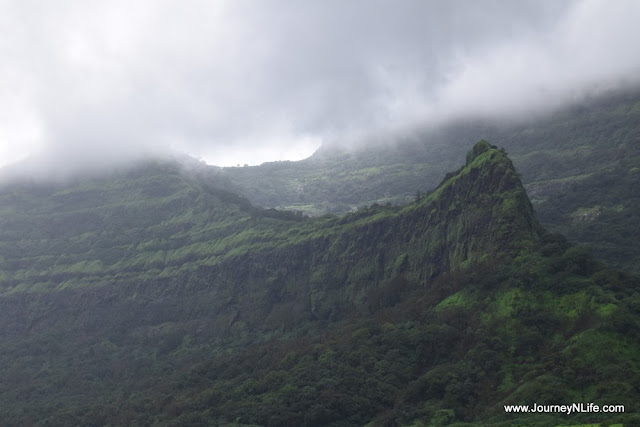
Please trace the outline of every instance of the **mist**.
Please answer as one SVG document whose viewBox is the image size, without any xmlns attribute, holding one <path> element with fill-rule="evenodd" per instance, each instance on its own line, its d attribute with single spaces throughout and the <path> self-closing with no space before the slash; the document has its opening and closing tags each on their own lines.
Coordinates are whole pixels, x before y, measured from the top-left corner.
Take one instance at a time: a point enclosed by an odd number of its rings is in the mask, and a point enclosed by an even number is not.
<svg viewBox="0 0 640 427">
<path fill-rule="evenodd" d="M 632 0 L 604 1 L 381 1 L 197 1 L 71 1 L 51 2 L 0 1 L 0 166 L 31 158 L 29 171 L 97 169 L 128 161 L 179 150 L 216 165 L 257 164 L 267 161 L 305 158 L 322 144 L 354 145 L 424 126 L 435 126 L 463 117 L 516 119 L 545 113 L 594 95 L 639 84 L 640 52 L 635 45 L 640 38 L 640 2 Z"/>
</svg>

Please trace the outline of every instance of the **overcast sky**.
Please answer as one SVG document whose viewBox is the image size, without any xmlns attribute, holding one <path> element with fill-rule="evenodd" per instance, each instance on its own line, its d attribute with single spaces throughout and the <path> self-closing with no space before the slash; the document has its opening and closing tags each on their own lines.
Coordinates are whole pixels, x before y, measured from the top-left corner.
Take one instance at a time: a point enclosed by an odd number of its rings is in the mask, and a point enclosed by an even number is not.
<svg viewBox="0 0 640 427">
<path fill-rule="evenodd" d="M 308 157 L 322 142 L 345 144 L 365 141 L 373 135 L 438 123 L 454 116 L 527 114 L 575 100 L 585 93 L 636 82 L 640 74 L 640 0 L 565 1 L 518 1 L 290 0 L 60 1 L 0 0 L 0 166 L 34 154 L 59 167 L 107 163 L 169 148 L 182 150 L 217 165 L 256 164 L 266 161 Z"/>
</svg>

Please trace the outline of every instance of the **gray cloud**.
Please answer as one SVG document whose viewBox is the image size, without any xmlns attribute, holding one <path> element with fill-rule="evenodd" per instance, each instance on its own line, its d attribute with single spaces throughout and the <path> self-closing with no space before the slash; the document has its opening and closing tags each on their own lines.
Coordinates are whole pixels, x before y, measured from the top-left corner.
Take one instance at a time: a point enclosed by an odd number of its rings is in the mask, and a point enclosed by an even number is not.
<svg viewBox="0 0 640 427">
<path fill-rule="evenodd" d="M 633 0 L 603 1 L 382 1 L 241 1 L 71 1 L 51 2 L 7 0 L 0 2 L 0 165 L 28 154 L 39 154 L 44 162 L 66 168 L 91 167 L 177 148 L 202 157 L 215 164 L 252 163 L 308 154 L 319 144 L 364 142 L 372 136 L 468 115 L 487 116 L 536 113 L 580 98 L 586 93 L 635 82 L 640 70 L 640 52 L 634 45 L 639 38 L 640 3 Z"/>
</svg>

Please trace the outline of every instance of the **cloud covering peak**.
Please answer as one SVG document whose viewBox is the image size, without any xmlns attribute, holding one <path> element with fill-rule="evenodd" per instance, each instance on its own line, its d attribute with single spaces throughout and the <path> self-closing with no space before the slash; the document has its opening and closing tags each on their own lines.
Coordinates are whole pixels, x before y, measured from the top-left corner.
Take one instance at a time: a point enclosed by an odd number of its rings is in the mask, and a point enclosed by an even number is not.
<svg viewBox="0 0 640 427">
<path fill-rule="evenodd" d="M 35 153 L 48 164 L 64 168 L 90 164 L 105 164 L 177 148 L 217 164 L 254 163 L 309 155 L 320 143 L 347 143 L 376 133 L 400 130 L 468 115 L 492 117 L 508 114 L 530 114 L 557 107 L 591 93 L 637 83 L 640 72 L 640 52 L 635 45 L 640 36 L 640 2 L 632 0 L 602 1 L 411 1 L 362 0 L 313 2 L 284 0 L 258 1 L 161 0 L 129 2 L 0 0 L 0 166 Z"/>
</svg>

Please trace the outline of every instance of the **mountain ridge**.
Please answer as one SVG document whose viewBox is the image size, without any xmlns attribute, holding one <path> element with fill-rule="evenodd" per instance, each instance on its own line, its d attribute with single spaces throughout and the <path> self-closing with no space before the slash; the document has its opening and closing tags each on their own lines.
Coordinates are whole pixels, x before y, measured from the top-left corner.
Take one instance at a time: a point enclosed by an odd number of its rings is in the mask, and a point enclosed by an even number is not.
<svg viewBox="0 0 640 427">
<path fill-rule="evenodd" d="M 639 278 L 607 269 L 557 235 L 549 234 L 538 223 L 519 176 L 506 153 L 482 140 L 471 149 L 462 168 L 448 175 L 434 191 L 404 206 L 374 205 L 340 217 L 307 218 L 254 208 L 243 199 L 205 186 L 200 178 L 190 182 L 176 170 L 113 181 L 110 188 L 122 192 L 124 207 L 102 203 L 94 208 L 109 213 L 118 232 L 85 236 L 87 244 L 74 255 L 63 251 L 82 241 L 65 237 L 82 236 L 105 222 L 66 221 L 77 233 L 62 230 L 62 247 L 23 226 L 3 231 L 2 285 L 5 292 L 0 295 L 0 410 L 12 424 L 225 425 L 444 425 L 462 421 L 471 425 L 556 424 L 567 417 L 548 414 L 515 417 L 501 411 L 502 404 L 556 403 L 582 399 L 603 404 L 625 404 L 627 414 L 602 414 L 601 422 L 636 421 L 640 371 L 638 331 L 640 327 Z M 45 220 L 47 210 L 75 200 L 73 188 L 88 196 L 82 183 L 40 199 L 34 195 L 14 213 L 29 223 L 25 212 L 36 209 Z M 29 253 L 29 258 L 9 257 L 13 241 Z M 99 244 L 104 236 L 104 247 L 122 250 L 109 261 Z M 57 267 L 61 275 L 44 286 L 38 284 Z M 125 224 L 157 224 L 148 232 Z M 77 261 L 99 255 L 103 265 Z M 580 414 L 571 419 L 585 423 L 594 419 Z M 1 217 L 7 218 L 10 207 L 4 203 Z M 34 256 L 43 249 L 52 258 Z M 149 207 L 166 209 L 154 215 Z M 169 195 L 155 190 L 170 188 Z"/>
<path fill-rule="evenodd" d="M 637 124 L 640 120 L 640 91 L 634 89 L 593 98 L 543 117 L 534 117 L 511 123 L 484 121 L 459 122 L 441 128 L 421 131 L 377 145 L 349 151 L 326 148 L 304 161 L 267 164 L 258 167 L 238 168 L 225 168 L 221 171 L 235 184 L 235 191 L 247 197 L 256 205 L 303 211 L 312 215 L 345 212 L 374 203 L 406 204 L 420 194 L 431 191 L 446 173 L 458 167 L 458 159 L 464 157 L 470 142 L 482 137 L 498 143 L 508 151 L 520 174 L 541 222 L 551 231 L 564 234 L 571 242 L 590 246 L 596 255 L 608 264 L 637 274 L 640 263 L 640 253 L 636 243 L 640 238 L 636 225 L 640 220 L 640 198 L 636 189 L 640 187 L 640 134 Z"/>
<path fill-rule="evenodd" d="M 457 199 L 471 198 L 475 192 L 481 195 L 494 186 L 499 191 L 516 190 L 515 201 L 527 216 L 528 227 L 533 223 L 533 212 L 510 161 L 486 142 L 480 142 L 472 150 L 473 157 L 467 159 L 467 165 L 443 183 L 431 194 L 422 198 L 421 202 L 410 204 L 403 208 L 380 207 L 370 208 L 370 215 L 366 215 L 367 210 L 338 219 L 308 220 L 304 224 L 313 224 L 310 229 L 299 229 L 295 238 L 279 237 L 269 230 L 269 225 L 288 228 L 287 221 L 301 219 L 293 214 L 253 208 L 247 201 L 219 188 L 207 188 L 200 177 L 186 182 L 177 168 L 164 166 L 148 170 L 150 175 L 124 175 L 135 180 L 125 184 L 117 184 L 110 193 L 102 190 L 103 182 L 85 183 L 52 193 L 47 200 L 53 201 L 53 206 L 27 204 L 24 208 L 37 213 L 33 218 L 16 217 L 4 219 L 5 231 L 4 241 L 19 237 L 24 240 L 26 227 L 19 222 L 29 223 L 31 235 L 38 236 L 28 247 L 41 245 L 45 249 L 51 245 L 40 239 L 57 235 L 80 235 L 75 241 L 68 245 L 78 252 L 79 237 L 85 236 L 87 252 L 79 252 L 83 256 L 87 255 L 96 268 L 91 274 L 80 265 L 62 259 L 47 255 L 51 267 L 44 270 L 42 277 L 70 274 L 76 269 L 79 276 L 90 277 L 103 265 L 105 275 L 110 276 L 124 267 L 125 258 L 134 258 L 133 269 L 155 271 L 160 274 L 172 264 L 166 260 L 174 255 L 183 267 L 189 258 L 214 265 L 257 244 L 267 249 L 315 238 L 319 231 L 313 225 L 318 224 L 321 234 L 334 235 L 363 222 L 412 214 L 417 210 L 434 209 L 424 205 L 434 203 L 441 205 Z M 145 227 L 154 226 L 157 232 L 164 232 L 156 224 L 164 224 L 165 232 L 173 233 L 174 251 L 165 254 L 165 262 L 158 260 L 141 263 L 135 261 L 136 252 L 150 246 L 153 254 L 154 237 L 147 243 L 144 239 Z M 188 212 L 199 211 L 205 219 L 199 223 L 187 220 L 176 223 L 175 218 L 182 217 L 181 210 L 187 206 Z M 222 217 L 233 215 L 237 221 L 229 224 L 225 232 L 216 221 L 216 206 L 223 209 Z M 144 214 L 135 206 L 141 198 L 158 201 L 144 208 L 157 212 L 153 214 Z M 21 246 L 5 244 L 5 262 Z M 123 194 L 124 200 L 112 208 L 108 199 Z M 207 239 L 216 242 L 215 247 L 199 248 L 193 244 L 207 245 Z M 455 183 L 456 178 L 469 175 L 469 180 L 461 185 Z M 123 248 L 121 256 L 114 258 L 112 252 L 117 247 Z M 12 283 L 14 287 L 21 285 L 14 279 L 7 278 L 5 273 L 5 283 Z M 5 195 L 4 205 L 6 211 L 11 203 L 11 196 Z M 269 221 L 269 216 L 276 217 L 274 224 L 256 224 L 261 221 Z M 154 243 L 159 250 L 171 243 Z M 435 200 L 446 193 L 448 201 Z M 441 216 L 431 222 L 441 222 L 446 219 Z M 486 175 L 491 182 L 477 180 Z M 251 222 L 249 227 L 233 225 Z M 34 227 L 34 221 L 39 219 L 41 225 Z M 187 249 L 186 254 L 179 254 L 182 247 Z M 484 164 L 484 175 L 479 176 Z M 487 150 L 491 159 L 485 159 Z M 278 223 L 278 218 L 284 219 L 284 223 Z M 482 188 L 477 186 L 482 183 L 486 185 Z M 136 247 L 130 242 L 138 242 Z"/>
</svg>

